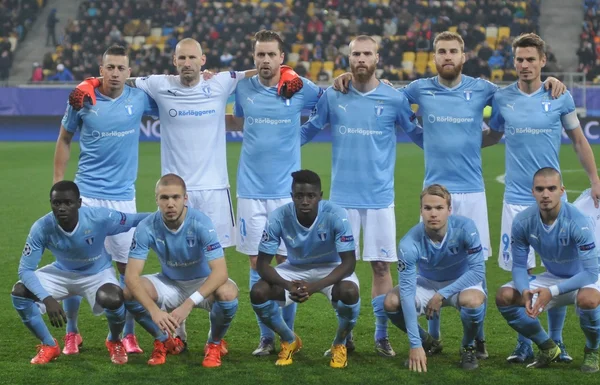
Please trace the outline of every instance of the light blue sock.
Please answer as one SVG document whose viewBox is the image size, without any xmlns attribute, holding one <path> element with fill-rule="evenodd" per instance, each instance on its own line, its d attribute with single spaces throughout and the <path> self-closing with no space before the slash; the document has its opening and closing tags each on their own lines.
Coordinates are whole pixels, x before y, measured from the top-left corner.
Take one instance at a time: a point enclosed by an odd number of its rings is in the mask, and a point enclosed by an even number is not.
<svg viewBox="0 0 600 385">
<path fill-rule="evenodd" d="M 483 320 L 477 332 L 476 339 L 480 341 L 485 341 L 484 324 Z M 486 297 L 484 301 L 484 319 L 487 312 L 488 301 L 487 296 L 488 296 L 487 283 L 486 279 L 484 277 L 483 284 L 483 288 L 486 294 Z"/>
<path fill-rule="evenodd" d="M 341 345 L 346 343 L 347 336 L 350 334 L 356 323 L 360 310 L 360 299 L 356 304 L 348 305 L 341 301 L 337 301 L 336 310 L 338 321 L 338 327 L 337 332 L 335 338 L 333 342 L 334 345 Z"/>
<path fill-rule="evenodd" d="M 547 313 L 548 325 L 548 332 L 552 340 L 557 341 L 562 341 L 562 332 L 564 325 L 567 313 L 567 309 L 566 305 L 561 307 L 556 307 L 549 309 Z"/>
<path fill-rule="evenodd" d="M 388 317 L 393 324 L 405 333 L 407 333 L 407 330 L 402 310 L 401 309 L 396 312 L 386 312 Z M 430 334 L 426 331 L 419 325 L 418 328 L 419 332 L 419 336 L 424 342 Z"/>
<path fill-rule="evenodd" d="M 253 309 L 262 322 L 274 331 L 280 336 L 281 340 L 290 343 L 295 340 L 295 336 L 292 330 L 288 327 L 284 321 L 281 313 L 279 304 L 275 301 L 270 300 L 262 304 L 252 304 Z"/>
<path fill-rule="evenodd" d="M 78 314 L 82 298 L 81 296 L 73 296 L 63 300 L 63 309 L 66 315 L 67 320 L 66 331 L 68 333 L 78 333 Z"/>
<path fill-rule="evenodd" d="M 294 302 L 293 303 L 281 309 L 283 319 L 287 326 L 293 331 L 297 308 L 297 304 L 298 303 Z"/>
<path fill-rule="evenodd" d="M 135 324 L 135 318 L 133 315 L 126 311 L 126 315 L 124 327 L 123 332 L 123 337 L 124 337 L 130 334 L 135 334 L 134 326 Z M 124 274 L 120 274 L 120 278 L 119 280 L 121 289 L 125 289 L 126 285 L 125 284 L 125 278 Z"/>
<path fill-rule="evenodd" d="M 463 335 L 462 346 L 470 346 L 474 345 L 474 340 L 476 336 L 478 331 L 483 323 L 485 315 L 485 303 L 476 308 L 471 308 L 461 307 L 460 311 L 460 315 L 463 326 Z"/>
<path fill-rule="evenodd" d="M 374 337 L 375 341 L 388 338 L 388 331 L 387 329 L 388 317 L 384 309 L 384 304 L 385 294 L 373 298 L 371 302 L 373 311 L 375 318 L 375 332 Z"/>
<path fill-rule="evenodd" d="M 151 317 L 149 312 L 137 301 L 126 301 L 125 304 L 126 309 L 133 314 L 137 322 L 149 333 L 156 339 L 162 342 L 166 341 L 168 339 L 168 335 L 163 331 L 153 321 Z"/>
<path fill-rule="evenodd" d="M 116 341 L 120 340 L 120 336 L 123 330 L 125 323 L 125 315 L 126 311 L 124 305 L 121 305 L 117 310 L 103 309 L 108 322 L 109 328 L 109 334 L 107 338 L 110 341 Z"/>
<path fill-rule="evenodd" d="M 586 347 L 589 349 L 599 349 L 600 333 L 600 307 L 596 307 L 598 308 L 588 310 L 578 309 L 580 320 L 580 326 L 586 337 Z"/>
<path fill-rule="evenodd" d="M 549 337 L 542 327 L 538 319 L 533 319 L 527 315 L 524 307 L 514 306 L 509 306 L 503 307 L 499 306 L 498 308 L 503 317 L 505 318 L 510 326 L 519 333 L 535 342 L 538 346 L 547 341 Z"/>
<path fill-rule="evenodd" d="M 238 298 L 231 301 L 217 301 L 213 303 L 210 315 L 211 334 L 209 340 L 212 343 L 220 343 L 221 339 L 225 336 L 230 324 L 236 313 L 238 308 Z"/>
<path fill-rule="evenodd" d="M 256 315 L 257 322 L 260 329 L 260 334 L 261 338 L 273 340 L 275 336 L 273 331 L 263 323 L 258 315 Z M 260 280 L 260 276 L 256 270 L 250 268 L 249 290 L 251 290 L 254 285 Z M 291 329 L 293 328 L 293 320 Z"/>
<path fill-rule="evenodd" d="M 440 338 L 441 315 L 441 308 L 440 311 L 437 315 L 438 316 L 433 318 L 429 320 L 428 321 L 428 333 L 435 339 L 439 340 Z"/>
<path fill-rule="evenodd" d="M 43 345 L 55 346 L 54 339 L 50 333 L 43 319 L 37 304 L 35 304 L 33 300 L 26 298 L 11 295 L 13 306 L 21 318 L 24 325 L 41 341 Z"/>
<path fill-rule="evenodd" d="M 520 343 L 525 344 L 532 345 L 533 343 L 530 339 L 526 337 L 519 333 L 517 338 L 518 342 L 522 342 Z"/>
</svg>

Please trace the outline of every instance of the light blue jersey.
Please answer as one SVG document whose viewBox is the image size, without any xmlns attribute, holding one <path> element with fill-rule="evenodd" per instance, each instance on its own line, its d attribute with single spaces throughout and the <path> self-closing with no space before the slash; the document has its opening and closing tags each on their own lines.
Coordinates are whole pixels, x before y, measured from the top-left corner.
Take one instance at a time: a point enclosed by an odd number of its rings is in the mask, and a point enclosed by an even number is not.
<svg viewBox="0 0 600 385">
<path fill-rule="evenodd" d="M 53 263 L 58 269 L 85 275 L 93 275 L 112 266 L 111 256 L 106 252 L 104 245 L 105 237 L 129 231 L 149 215 L 145 213 L 136 214 L 124 213 L 106 208 L 96 207 L 80 207 L 78 222 L 73 232 L 66 232 L 59 225 L 53 213 L 49 213 L 35 222 L 31 228 L 22 255 L 19 268 L 19 278 L 28 289 L 41 300 L 49 295 L 35 275 L 35 271 L 41 259 L 45 249 L 50 250 L 56 259 Z"/>
<path fill-rule="evenodd" d="M 137 178 L 140 123 L 143 115 L 149 115 L 158 116 L 158 109 L 154 101 L 142 90 L 125 86 L 121 95 L 117 99 L 112 99 L 102 94 L 96 88 L 95 93 L 97 101 L 95 105 L 86 104 L 80 111 L 75 111 L 69 104 L 61 123 L 68 132 L 73 133 L 80 129 L 80 155 L 75 181 L 79 188 L 82 196 L 91 198 L 122 201 L 135 199 L 135 182 Z"/>
<path fill-rule="evenodd" d="M 142 222 L 136 229 L 130 250 L 129 258 L 146 260 L 150 249 L 156 252 L 164 275 L 173 280 L 184 281 L 207 277 L 211 272 L 208 262 L 224 256 L 223 250 L 219 242 L 217 234 L 210 218 L 198 210 L 188 207 L 184 222 L 177 231 L 169 230 L 164 223 L 160 211 L 155 212 Z"/>
<path fill-rule="evenodd" d="M 244 117 L 244 136 L 237 174 L 237 197 L 249 199 L 277 199 L 289 197 L 292 180 L 291 173 L 301 168 L 300 140 L 301 110 L 314 108 L 323 90 L 303 77 L 304 87 L 289 100 L 277 95 L 277 87 L 265 87 L 258 81 L 258 75 L 239 82 L 236 89 L 234 115 L 238 117 Z"/>
<path fill-rule="evenodd" d="M 542 84 L 541 88 L 532 94 L 526 94 L 519 90 L 517 82 L 498 91 L 493 99 L 492 116 L 489 124 L 492 130 L 504 133 L 506 149 L 505 170 L 505 188 L 504 201 L 509 204 L 529 206 L 535 204 L 535 200 L 531 193 L 532 187 L 532 178 L 536 171 L 544 167 L 550 167 L 560 170 L 559 161 L 559 155 L 563 125 L 568 131 L 577 128 L 579 124 L 572 95 L 568 92 L 553 100 Z"/>
<path fill-rule="evenodd" d="M 440 84 L 437 77 L 415 80 L 403 89 L 410 103 L 419 105 L 419 112 L 423 118 L 425 165 L 425 174 L 424 187 L 436 183 L 444 185 L 451 193 L 466 193 L 483 192 L 485 188 L 482 175 L 481 147 L 482 137 L 483 109 L 492 103 L 492 98 L 498 87 L 488 81 L 461 75 L 461 82 L 453 88 L 448 88 Z"/>
<path fill-rule="evenodd" d="M 338 253 L 355 250 L 355 245 L 346 211 L 342 208 L 326 200 L 319 201 L 317 218 L 310 228 L 306 228 L 299 223 L 296 216 L 296 210 L 293 202 L 289 203 L 274 210 L 269 216 L 259 248 L 260 252 L 272 255 L 276 254 L 281 241 L 285 244 L 288 253 L 287 258 L 288 262 L 293 265 L 303 265 L 337 263 L 342 262 Z"/>
<path fill-rule="evenodd" d="M 530 246 L 539 254 L 546 270 L 557 277 L 569 278 L 558 285 L 559 292 L 563 294 L 593 283 L 598 280 L 598 260 L 599 254 L 595 244 L 594 225 L 591 220 L 570 203 L 561 202 L 561 207 L 557 218 L 550 227 L 543 224 L 537 204 L 530 207 L 518 214 L 513 221 L 512 230 L 513 280 L 517 289 L 522 293 L 524 289 L 529 289 L 529 277 L 527 273 L 527 260 Z"/>
<path fill-rule="evenodd" d="M 347 94 L 336 91 L 330 87 L 319 101 L 309 121 L 302 126 L 302 144 L 306 143 L 329 124 L 331 126 L 333 154 L 330 201 L 345 208 L 367 208 L 376 209 L 389 207 L 394 201 L 394 172 L 396 160 L 396 124 L 400 125 L 407 133 L 419 129 L 416 118 L 405 96 L 389 86 L 381 83 L 373 90 L 366 93 L 359 92 L 351 85 Z"/>
<path fill-rule="evenodd" d="M 421 347 L 421 340 L 419 336 L 415 299 L 418 275 L 431 280 L 441 282 L 455 280 L 438 292 L 446 299 L 471 286 L 476 285 L 484 280 L 485 274 L 484 254 L 475 223 L 469 218 L 451 215 L 448 219 L 447 232 L 442 242 L 438 245 L 431 241 L 426 233 L 424 224 L 420 223 L 413 227 L 400 241 L 398 251 L 398 264 L 400 295 L 406 325 L 411 347 Z"/>
</svg>

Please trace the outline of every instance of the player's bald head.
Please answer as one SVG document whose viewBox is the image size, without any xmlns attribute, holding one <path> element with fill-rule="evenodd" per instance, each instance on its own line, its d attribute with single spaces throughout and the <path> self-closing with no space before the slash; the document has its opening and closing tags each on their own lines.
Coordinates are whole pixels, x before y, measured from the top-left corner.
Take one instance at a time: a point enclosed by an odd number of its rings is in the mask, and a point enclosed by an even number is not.
<svg viewBox="0 0 600 385">
<path fill-rule="evenodd" d="M 157 194 L 160 187 L 165 186 L 179 186 L 183 189 L 184 195 L 186 192 L 186 185 L 183 179 L 179 176 L 175 174 L 171 173 L 172 174 L 167 174 L 161 177 L 158 181 L 156 185 L 156 190 L 155 190 Z"/>
<path fill-rule="evenodd" d="M 202 55 L 202 48 L 199 42 L 196 40 L 192 38 L 185 38 L 178 42 L 175 49 L 176 54 L 180 51 L 185 48 L 187 50 L 193 50 L 197 49 L 199 53 L 199 55 Z"/>
<path fill-rule="evenodd" d="M 534 185 L 535 183 L 536 178 L 541 177 L 548 178 L 557 177 L 561 185 L 562 185 L 562 176 L 558 170 L 552 167 L 545 167 L 540 169 L 534 174 L 533 181 L 534 179 Z"/>
</svg>

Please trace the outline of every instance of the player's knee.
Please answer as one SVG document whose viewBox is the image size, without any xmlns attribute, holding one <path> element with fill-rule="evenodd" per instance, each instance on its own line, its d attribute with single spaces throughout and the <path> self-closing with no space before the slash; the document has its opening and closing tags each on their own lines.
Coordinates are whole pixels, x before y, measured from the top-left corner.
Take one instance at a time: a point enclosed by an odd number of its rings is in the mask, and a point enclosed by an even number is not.
<svg viewBox="0 0 600 385">
<path fill-rule="evenodd" d="M 134 297 L 130 290 L 126 287 L 122 289 L 123 293 L 124 301 L 131 301 L 135 298 Z"/>
<path fill-rule="evenodd" d="M 387 277 L 391 278 L 390 269 L 390 263 L 382 261 L 372 261 L 371 264 L 372 269 L 374 278 L 377 279 L 383 279 Z"/>
<path fill-rule="evenodd" d="M 287 258 L 287 256 L 285 256 L 277 254 L 278 255 L 275 255 L 276 262 L 278 265 L 282 263 L 286 262 Z"/>
<path fill-rule="evenodd" d="M 384 308 L 386 312 L 395 312 L 399 310 L 400 308 L 400 298 L 398 292 L 398 288 L 396 287 L 385 296 L 384 303 Z"/>
<path fill-rule="evenodd" d="M 103 308 L 111 310 L 115 310 L 124 304 L 124 298 L 123 291 L 120 287 L 112 283 L 108 283 L 101 286 L 96 293 L 96 302 Z"/>
<path fill-rule="evenodd" d="M 18 282 L 13 286 L 12 290 L 11 295 L 16 297 L 29 298 L 31 293 L 22 282 Z"/>
<path fill-rule="evenodd" d="M 485 296 L 483 292 L 476 290 L 467 290 L 460 293 L 459 298 L 459 306 L 467 308 L 478 308 L 483 304 L 485 300 Z"/>
<path fill-rule="evenodd" d="M 496 300 L 496 306 L 501 307 L 510 306 L 516 304 L 518 299 L 518 292 L 514 289 L 510 287 L 502 287 L 497 291 Z"/>
<path fill-rule="evenodd" d="M 238 290 L 237 286 L 228 280 L 227 282 L 220 287 L 215 291 L 215 296 L 218 301 L 231 301 L 235 300 L 238 296 Z"/>
<path fill-rule="evenodd" d="M 600 293 L 593 289 L 585 288 L 578 291 L 576 302 L 577 300 L 577 305 L 580 309 L 587 310 L 591 310 L 597 308 L 600 304 Z"/>
<path fill-rule="evenodd" d="M 354 282 L 346 281 L 336 283 L 332 289 L 332 299 L 342 301 L 344 304 L 351 305 L 355 304 L 359 301 L 360 295 L 358 287 Z"/>
<path fill-rule="evenodd" d="M 263 280 L 259 280 L 252 288 L 250 292 L 250 298 L 252 304 L 261 304 L 267 302 L 269 299 L 270 286 Z"/>
</svg>

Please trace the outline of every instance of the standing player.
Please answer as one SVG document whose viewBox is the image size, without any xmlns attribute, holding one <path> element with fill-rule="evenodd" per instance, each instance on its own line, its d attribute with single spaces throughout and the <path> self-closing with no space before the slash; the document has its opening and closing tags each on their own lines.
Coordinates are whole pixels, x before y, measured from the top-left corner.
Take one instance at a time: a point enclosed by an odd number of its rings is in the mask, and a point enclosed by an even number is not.
<svg viewBox="0 0 600 385">
<path fill-rule="evenodd" d="M 462 68 L 465 61 L 464 43 L 460 35 L 450 32 L 441 32 L 434 40 L 434 58 L 438 76 L 414 81 L 402 89 L 411 104 L 417 104 L 423 118 L 425 170 L 424 186 L 438 183 L 445 186 L 452 194 L 453 210 L 454 214 L 464 216 L 474 221 L 480 234 L 485 260 L 491 255 L 486 197 L 482 172 L 481 149 L 483 110 L 486 105 L 491 105 L 492 98 L 498 87 L 483 79 L 476 79 L 462 74 Z M 481 359 L 488 357 L 482 328 L 476 340 L 477 357 Z M 439 317 L 429 321 L 429 331 L 436 340 L 440 338 Z M 564 90 L 564 86 L 555 79 L 544 85 L 548 88 L 552 87 L 553 95 L 560 95 Z"/>
<path fill-rule="evenodd" d="M 128 309 L 133 313 L 140 324 L 155 337 L 154 350 L 148 364 L 153 365 L 164 364 L 167 352 L 176 352 L 181 349 L 179 341 L 170 338 L 165 330 L 174 331 L 188 316 L 194 307 L 200 307 L 210 312 L 211 325 L 209 339 L 205 347 L 204 367 L 221 367 L 221 356 L 228 352 L 223 338 L 237 310 L 238 304 L 238 290 L 236 284 L 228 278 L 227 267 L 217 234 L 210 219 L 198 210 L 186 206 L 188 197 L 184 180 L 174 174 L 165 174 L 158 182 L 156 188 L 156 200 L 159 210 L 141 223 L 136 229 L 131 247 L 130 260 L 126 274 L 127 287 L 125 293 Z M 157 253 L 161 266 L 161 273 L 141 276 L 150 248 Z M 170 314 L 160 308 L 166 309 Z"/>
<path fill-rule="evenodd" d="M 396 157 L 396 124 L 400 125 L 415 141 L 422 143 L 422 137 L 416 138 L 422 132 L 405 96 L 389 86 L 381 83 L 375 76 L 375 70 L 379 59 L 377 42 L 369 36 L 361 35 L 350 42 L 350 63 L 353 80 L 346 95 L 329 88 L 319 101 L 310 119 L 302 128 L 302 144 L 310 140 L 322 129 L 331 124 L 333 147 L 332 176 L 330 201 L 346 209 L 357 246 L 362 226 L 364 237 L 362 259 L 370 262 L 373 273 L 371 296 L 374 315 L 376 319 L 375 340 L 375 350 L 384 357 L 392 357 L 396 354 L 389 342 L 387 327 L 388 318 L 383 305 L 385 296 L 393 287 L 389 265 L 396 260 L 396 234 L 394 204 L 394 172 Z"/>
<path fill-rule="evenodd" d="M 418 325 L 418 315 L 426 315 L 428 319 L 435 318 L 443 306 L 453 306 L 459 309 L 463 327 L 463 336 L 461 354 L 461 368 L 471 370 L 478 367 L 474 344 L 474 340 L 485 317 L 485 301 L 486 295 L 483 285 L 485 274 L 484 256 L 477 229 L 473 220 L 460 216 L 450 215 L 452 210 L 450 193 L 441 185 L 434 184 L 424 189 L 421 195 L 421 215 L 424 222 L 414 226 L 403 238 L 398 245 L 398 277 L 399 287 L 394 288 L 385 298 L 385 309 L 394 324 L 408 334 L 410 345 L 408 364 L 410 371 L 427 372 L 427 362 L 426 351 L 435 347 L 437 341 Z"/>
<path fill-rule="evenodd" d="M 598 255 L 591 221 L 571 204 L 562 201 L 561 196 L 565 193 L 560 174 L 556 169 L 547 166 L 537 171 L 534 176 L 532 192 L 537 203 L 516 215 L 512 225 L 512 248 L 513 264 L 512 273 L 513 281 L 505 285 L 498 290 L 496 302 L 501 313 L 511 327 L 519 333 L 534 341 L 540 350 L 538 357 L 526 367 L 531 368 L 539 368 L 547 366 L 560 355 L 561 349 L 543 329 L 537 317 L 543 311 L 558 306 L 576 304 L 582 330 L 586 338 L 583 364 L 580 369 L 584 372 L 595 372 L 599 371 L 598 352 L 600 337 L 600 287 L 598 263 Z M 547 271 L 539 275 L 533 276 L 528 275 L 528 256 L 531 246 L 538 253 Z"/>
<path fill-rule="evenodd" d="M 354 271 L 356 260 L 353 236 L 344 209 L 328 201 L 322 201 L 321 181 L 317 174 L 309 170 L 301 170 L 292 173 L 292 202 L 278 208 L 270 214 L 262 236 L 257 263 L 257 268 L 261 278 L 252 288 L 250 295 L 254 310 L 263 323 L 275 331 L 281 337 L 281 347 L 276 365 L 282 366 L 293 364 L 293 354 L 301 349 L 302 341 L 284 321 L 279 307 L 307 301 L 313 293 L 321 292 L 328 298 L 336 310 L 339 324 L 331 349 L 330 367 L 343 368 L 347 366 L 346 338 L 351 333 L 360 311 L 360 300 L 358 279 Z M 286 246 L 288 253 L 287 261 L 273 268 L 270 264 L 282 241 Z"/>
<path fill-rule="evenodd" d="M 236 91 L 235 116 L 244 118 L 243 128 L 244 134 L 237 175 L 238 221 L 239 227 L 236 250 L 249 256 L 250 264 L 250 289 L 259 279 L 256 266 L 259 245 L 268 215 L 277 208 L 290 202 L 289 191 L 291 171 L 300 169 L 300 141 L 301 111 L 315 106 L 321 94 L 322 90 L 307 79 L 301 78 L 305 86 L 291 98 L 284 98 L 278 95 L 277 86 L 280 81 L 280 67 L 284 60 L 283 41 L 275 31 L 262 30 L 255 34 L 254 51 L 254 59 L 258 74 L 239 83 Z M 258 320 L 261 332 L 261 337 L 258 348 L 252 354 L 260 357 L 274 352 L 274 333 Z M 284 317 L 288 326 L 292 329 L 295 313 L 295 304 L 285 309 Z M 286 253 L 283 244 L 277 254 L 284 257 Z"/>
<path fill-rule="evenodd" d="M 523 34 L 513 41 L 514 63 L 519 79 L 516 83 L 498 91 L 494 97 L 492 118 L 489 124 L 491 128 L 484 137 L 483 146 L 497 143 L 504 134 L 506 138 L 506 163 L 505 190 L 502 215 L 500 253 L 498 259 L 501 268 L 508 271 L 512 270 L 512 256 L 510 245 L 512 223 L 517 214 L 536 202 L 531 193 L 532 183 L 531 176 L 541 167 L 552 167 L 559 170 L 559 153 L 563 128 L 572 142 L 579 159 L 588 176 L 592 186 L 591 195 L 595 202 L 600 198 L 600 180 L 598 176 L 593 152 L 580 126 L 572 96 L 568 92 L 555 100 L 551 100 L 541 81 L 541 71 L 546 62 L 545 43 L 540 37 L 534 34 Z M 562 341 L 562 331 L 566 314 L 566 307 L 555 307 L 548 314 L 550 336 L 561 348 L 560 361 L 568 362 L 572 361 L 566 350 Z M 521 362 L 534 357 L 531 342 L 519 336 L 515 351 L 506 359 L 510 362 Z M 527 266 L 529 271 L 536 266 L 534 248 L 529 253 Z"/>
<path fill-rule="evenodd" d="M 31 364 L 45 364 L 60 357 L 60 347 L 57 340 L 53 338 L 44 322 L 38 306 L 44 306 L 52 325 L 60 328 L 68 321 L 59 301 L 71 296 L 82 296 L 86 298 L 96 316 L 104 312 L 107 318 L 110 332 L 105 343 L 114 364 L 125 364 L 128 360 L 126 352 L 120 337 L 125 321 L 125 308 L 123 304 L 123 292 L 116 279 L 110 256 L 105 249 L 104 243 L 107 236 L 127 232 L 149 214 L 127 214 L 106 208 L 94 207 L 82 207 L 79 189 L 75 183 L 70 181 L 61 181 L 54 184 L 50 192 L 50 200 L 52 212 L 37 220 L 31 228 L 23 251 L 19 268 L 19 281 L 14 285 L 11 295 L 13 305 L 25 325 L 41 341 L 36 356 L 31 360 Z M 46 248 L 51 251 L 56 260 L 52 263 L 36 270 Z"/>
<path fill-rule="evenodd" d="M 105 207 L 128 213 L 136 213 L 135 182 L 137 178 L 140 123 L 143 115 L 158 115 L 157 106 L 149 96 L 140 90 L 125 86 L 125 81 L 130 74 L 129 61 L 125 48 L 118 46 L 111 46 L 103 55 L 100 73 L 107 80 L 93 93 L 98 102 L 93 106 L 88 105 L 78 111 L 68 106 L 62 121 L 54 158 L 54 183 L 63 180 L 67 164 L 70 157 L 72 139 L 76 131 L 80 131 L 80 155 L 75 181 L 81 190 L 83 206 Z M 63 354 L 77 354 L 83 341 L 78 329 L 77 318 L 82 297 L 71 297 L 63 301 L 67 318 L 67 332 Z M 133 229 L 128 232 L 107 237 L 105 246 L 108 253 L 116 263 L 120 276 L 121 285 L 124 285 L 124 276 L 127 259 L 133 233 Z M 134 318 L 128 314 L 124 330 L 123 343 L 128 353 L 141 353 L 134 331 Z"/>
</svg>

